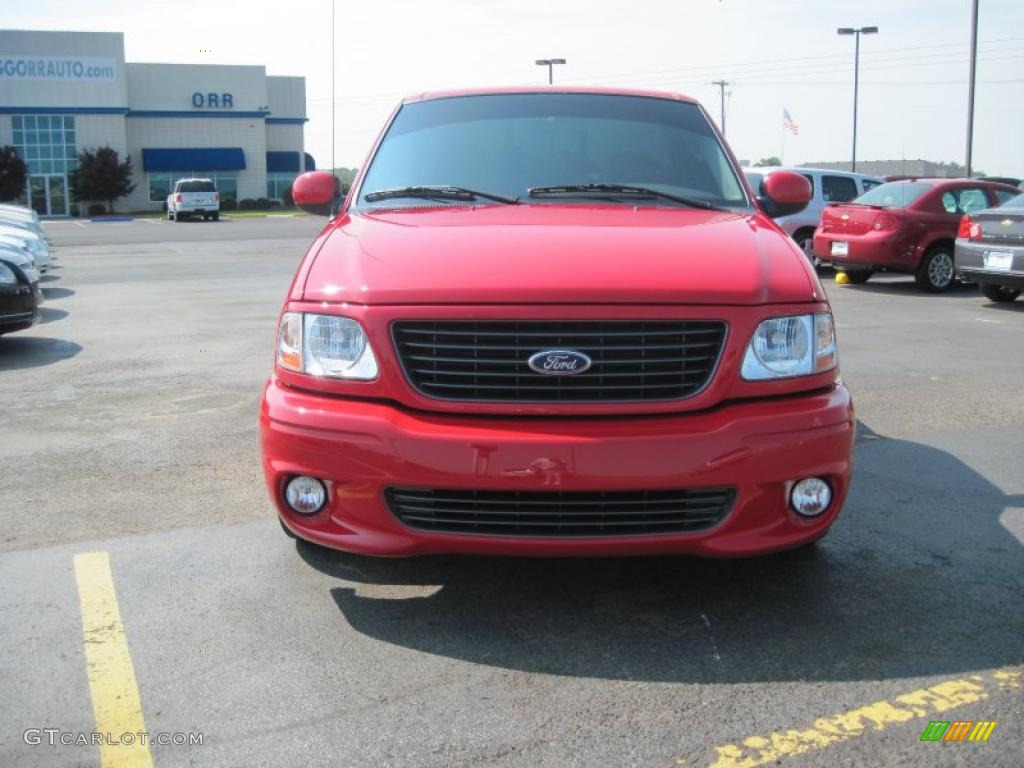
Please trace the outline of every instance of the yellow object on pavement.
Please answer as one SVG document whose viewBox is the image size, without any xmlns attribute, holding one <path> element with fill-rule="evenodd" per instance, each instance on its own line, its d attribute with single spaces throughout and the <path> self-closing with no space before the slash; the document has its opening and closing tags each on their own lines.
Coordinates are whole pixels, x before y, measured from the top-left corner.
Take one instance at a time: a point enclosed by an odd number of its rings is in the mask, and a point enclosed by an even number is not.
<svg viewBox="0 0 1024 768">
<path fill-rule="evenodd" d="M 835 283 L 839 285 L 845 285 L 850 284 L 850 280 L 848 274 L 845 272 L 837 272 L 835 276 Z"/>
</svg>

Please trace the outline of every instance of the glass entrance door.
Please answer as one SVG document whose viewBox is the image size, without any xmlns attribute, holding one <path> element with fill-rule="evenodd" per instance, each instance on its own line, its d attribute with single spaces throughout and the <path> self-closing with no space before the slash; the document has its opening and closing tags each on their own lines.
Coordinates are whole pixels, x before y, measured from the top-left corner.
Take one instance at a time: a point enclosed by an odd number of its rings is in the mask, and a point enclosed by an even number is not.
<svg viewBox="0 0 1024 768">
<path fill-rule="evenodd" d="M 62 175 L 52 175 L 48 177 L 48 185 L 47 189 L 48 199 L 49 215 L 54 216 L 64 216 L 68 215 L 67 183 L 66 177 Z"/>
<path fill-rule="evenodd" d="M 29 180 L 30 206 L 41 216 L 48 215 L 48 207 L 46 177 L 32 175 Z"/>
<path fill-rule="evenodd" d="M 68 216 L 67 178 L 63 175 L 32 175 L 29 179 L 29 191 L 31 207 L 41 216 Z"/>
</svg>

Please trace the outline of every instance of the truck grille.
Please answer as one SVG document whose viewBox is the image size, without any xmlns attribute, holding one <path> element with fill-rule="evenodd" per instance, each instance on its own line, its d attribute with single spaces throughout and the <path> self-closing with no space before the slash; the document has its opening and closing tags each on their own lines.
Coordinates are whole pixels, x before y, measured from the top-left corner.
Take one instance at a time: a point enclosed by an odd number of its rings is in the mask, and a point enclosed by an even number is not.
<svg viewBox="0 0 1024 768">
<path fill-rule="evenodd" d="M 694 532 L 708 529 L 720 521 L 729 510 L 735 495 L 733 488 L 707 488 L 680 490 L 566 492 L 531 491 L 488 491 L 391 488 L 386 491 L 386 500 L 393 514 L 409 528 L 435 532 L 508 536 L 573 537 L 614 536 Z"/>
<path fill-rule="evenodd" d="M 705 387 L 721 354 L 726 332 L 725 323 L 718 321 L 400 321 L 393 324 L 393 334 L 400 361 L 413 387 L 429 397 L 449 400 L 511 402 L 582 402 L 671 400 L 688 397 Z M 527 365 L 531 356 L 544 350 L 569 350 L 587 355 L 593 362 L 587 371 L 573 375 L 547 375 L 535 372 Z"/>
</svg>

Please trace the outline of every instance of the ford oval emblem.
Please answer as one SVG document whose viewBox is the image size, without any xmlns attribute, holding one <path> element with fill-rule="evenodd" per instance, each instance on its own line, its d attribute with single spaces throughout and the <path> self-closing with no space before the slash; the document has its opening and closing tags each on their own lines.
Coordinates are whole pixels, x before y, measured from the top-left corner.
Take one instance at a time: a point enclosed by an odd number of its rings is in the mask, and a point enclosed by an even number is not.
<svg viewBox="0 0 1024 768">
<path fill-rule="evenodd" d="M 590 368 L 592 364 L 591 358 L 580 352 L 569 350 L 545 350 L 533 354 L 528 361 L 529 368 L 538 373 L 548 375 L 573 375 L 582 373 Z"/>
</svg>

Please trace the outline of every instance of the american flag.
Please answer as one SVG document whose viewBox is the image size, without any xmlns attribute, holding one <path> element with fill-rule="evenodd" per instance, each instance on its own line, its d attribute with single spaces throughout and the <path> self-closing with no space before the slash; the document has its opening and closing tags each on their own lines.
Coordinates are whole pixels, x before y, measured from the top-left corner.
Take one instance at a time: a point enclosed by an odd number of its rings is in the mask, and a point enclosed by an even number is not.
<svg viewBox="0 0 1024 768">
<path fill-rule="evenodd" d="M 799 135 L 799 127 L 793 120 L 788 110 L 784 108 L 783 115 L 783 125 L 784 129 L 789 131 L 795 135 Z"/>
</svg>

